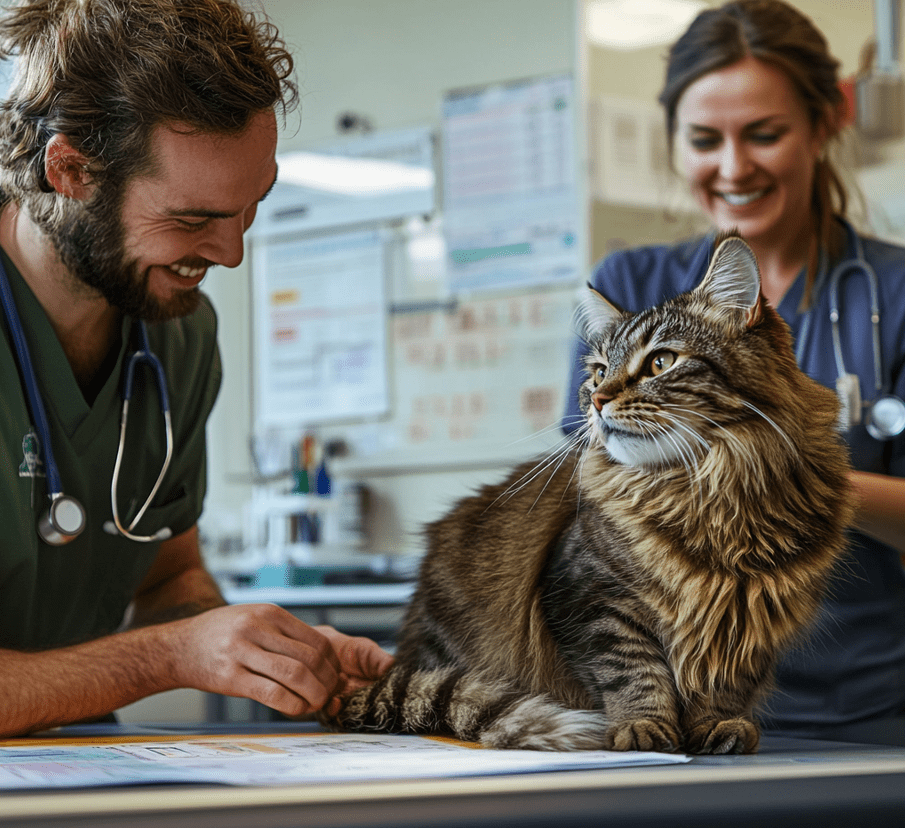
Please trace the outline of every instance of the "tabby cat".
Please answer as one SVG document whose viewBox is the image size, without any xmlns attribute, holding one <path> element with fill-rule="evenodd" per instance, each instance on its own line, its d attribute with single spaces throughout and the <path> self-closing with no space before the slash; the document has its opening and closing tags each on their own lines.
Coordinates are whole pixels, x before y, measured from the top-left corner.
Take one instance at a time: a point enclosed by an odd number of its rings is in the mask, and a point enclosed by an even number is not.
<svg viewBox="0 0 905 828">
<path fill-rule="evenodd" d="M 847 455 L 836 429 L 838 399 L 797 369 L 787 326 L 761 296 L 759 271 L 753 253 L 740 237 L 720 236 L 707 273 L 698 288 L 637 314 L 623 313 L 592 291 L 579 312 L 588 346 L 587 377 L 578 394 L 586 422 L 570 445 L 540 465 L 524 464 L 499 485 L 486 486 L 426 529 L 428 544 L 418 585 L 402 628 L 395 666 L 376 684 L 347 696 L 331 726 L 349 730 L 447 734 L 496 748 L 649 750 L 700 753 L 751 753 L 760 739 L 751 709 L 770 687 L 776 657 L 813 619 L 851 518 Z"/>
</svg>

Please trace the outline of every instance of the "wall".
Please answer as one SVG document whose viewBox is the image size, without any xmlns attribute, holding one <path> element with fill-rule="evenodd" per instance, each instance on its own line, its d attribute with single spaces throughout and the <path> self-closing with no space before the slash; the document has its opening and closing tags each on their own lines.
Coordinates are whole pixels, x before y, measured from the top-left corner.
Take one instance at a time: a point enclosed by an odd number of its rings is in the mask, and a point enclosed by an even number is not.
<svg viewBox="0 0 905 828">
<path fill-rule="evenodd" d="M 571 0 L 462 0 L 453 4 L 436 0 L 303 0 L 268 0 L 263 5 L 296 56 L 301 98 L 300 112 L 290 117 L 281 134 L 279 152 L 320 144 L 337 136 L 336 117 L 347 110 L 367 116 L 378 130 L 438 124 L 442 94 L 451 89 L 578 69 L 576 6 Z M 239 511 L 249 496 L 252 471 L 248 446 L 251 412 L 249 365 L 250 325 L 248 317 L 249 273 L 247 260 L 239 269 L 213 271 L 205 285 L 219 312 L 225 383 L 210 424 L 210 487 L 203 527 L 211 537 L 236 524 Z M 374 515 L 378 549 L 391 552 L 400 544 L 414 548 L 417 525 L 444 510 L 453 498 L 467 492 L 477 479 L 475 472 L 437 473 L 367 481 L 381 506 Z"/>
</svg>

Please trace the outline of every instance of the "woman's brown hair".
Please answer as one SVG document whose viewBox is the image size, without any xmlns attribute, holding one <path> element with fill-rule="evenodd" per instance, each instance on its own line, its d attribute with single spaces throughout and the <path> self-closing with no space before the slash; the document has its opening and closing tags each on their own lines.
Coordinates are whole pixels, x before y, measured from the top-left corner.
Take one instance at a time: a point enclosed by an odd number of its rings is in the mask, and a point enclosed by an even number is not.
<svg viewBox="0 0 905 828">
<path fill-rule="evenodd" d="M 823 129 L 828 139 L 838 135 L 839 114 L 845 102 L 838 84 L 838 61 L 830 54 L 826 40 L 809 18 L 780 0 L 738 0 L 700 13 L 669 52 L 665 85 L 658 99 L 665 109 L 669 148 L 672 153 L 678 102 L 688 86 L 700 77 L 751 56 L 780 68 L 791 81 L 808 110 L 813 128 Z M 846 190 L 836 170 L 825 154 L 816 161 L 812 202 L 816 233 L 810 249 L 803 305 L 810 305 L 811 292 L 824 251 L 831 261 L 841 255 L 844 233 L 835 217 L 845 217 L 848 199 Z"/>
</svg>

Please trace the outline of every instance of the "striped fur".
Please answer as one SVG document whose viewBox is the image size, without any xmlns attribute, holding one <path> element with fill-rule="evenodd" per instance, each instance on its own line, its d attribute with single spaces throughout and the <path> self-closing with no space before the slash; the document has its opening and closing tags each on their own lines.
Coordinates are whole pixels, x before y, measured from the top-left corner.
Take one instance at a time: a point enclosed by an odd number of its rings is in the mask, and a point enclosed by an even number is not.
<svg viewBox="0 0 905 828">
<path fill-rule="evenodd" d="M 751 711 L 770 687 L 775 659 L 813 620 L 851 519 L 847 456 L 835 429 L 838 406 L 835 395 L 797 370 L 786 325 L 760 297 L 756 263 L 747 246 L 735 237 L 719 247 L 700 287 L 637 315 L 622 313 L 595 295 L 582 310 L 591 351 L 579 401 L 587 420 L 572 445 L 538 464 L 524 464 L 500 484 L 485 487 L 426 529 L 427 547 L 419 583 L 401 632 L 396 664 L 379 682 L 346 698 L 332 725 L 343 729 L 448 734 L 494 747 L 568 750 L 589 748 L 675 750 L 703 753 L 754 752 L 760 738 Z"/>
</svg>

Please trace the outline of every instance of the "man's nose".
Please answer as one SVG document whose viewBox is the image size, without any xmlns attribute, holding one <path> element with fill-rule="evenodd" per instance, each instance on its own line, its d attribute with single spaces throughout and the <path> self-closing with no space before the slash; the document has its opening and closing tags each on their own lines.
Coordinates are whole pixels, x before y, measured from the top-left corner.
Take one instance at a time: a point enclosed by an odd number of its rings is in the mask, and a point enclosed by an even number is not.
<svg viewBox="0 0 905 828">
<path fill-rule="evenodd" d="M 244 220 L 239 216 L 217 220 L 197 250 L 197 254 L 209 260 L 226 267 L 236 267 L 241 263 L 244 257 Z"/>
</svg>

